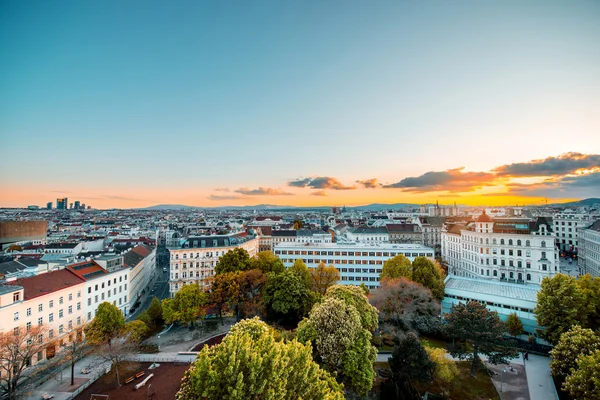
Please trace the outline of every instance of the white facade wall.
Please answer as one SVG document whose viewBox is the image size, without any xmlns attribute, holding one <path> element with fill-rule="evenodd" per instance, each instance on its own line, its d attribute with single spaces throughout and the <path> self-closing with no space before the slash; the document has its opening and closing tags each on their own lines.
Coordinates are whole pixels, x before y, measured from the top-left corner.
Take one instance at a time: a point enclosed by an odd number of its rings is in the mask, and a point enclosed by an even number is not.
<svg viewBox="0 0 600 400">
<path fill-rule="evenodd" d="M 98 305 L 105 301 L 113 304 L 118 307 L 126 317 L 130 307 L 129 302 L 130 298 L 129 293 L 129 268 L 124 268 L 114 272 L 99 276 L 96 278 L 86 281 L 84 285 L 84 315 L 86 321 L 91 321 L 95 316 Z"/>
<path fill-rule="evenodd" d="M 367 243 L 382 243 L 389 242 L 389 234 L 381 232 L 375 233 L 367 233 L 363 232 L 359 233 L 353 232 L 349 229 L 345 234 L 345 239 L 352 242 Z"/>
<path fill-rule="evenodd" d="M 322 261 L 327 265 L 334 265 L 340 272 L 340 279 L 339 284 L 348 285 L 359 285 L 363 283 L 368 287 L 372 289 L 379 287 L 379 277 L 385 261 L 397 255 L 402 254 L 412 261 L 417 257 L 424 256 L 434 260 L 434 250 L 425 246 L 412 244 L 359 244 L 355 243 L 349 244 L 318 244 L 308 245 L 300 243 L 281 243 L 275 247 L 274 253 L 279 257 L 287 268 L 291 267 L 298 258 L 302 259 L 309 268 L 316 268 Z"/>
<path fill-rule="evenodd" d="M 578 228 L 584 228 L 590 225 L 592 221 L 590 216 L 587 214 L 565 213 L 553 215 L 553 227 L 560 250 L 569 250 L 571 245 L 577 250 L 579 246 L 578 241 Z"/>
<path fill-rule="evenodd" d="M 137 299 L 141 298 L 143 290 L 149 289 L 150 282 L 156 276 L 156 248 L 154 248 L 139 264 L 132 268 L 128 269 L 129 273 L 129 296 L 128 298 L 133 306 Z"/>
<path fill-rule="evenodd" d="M 579 265 L 580 275 L 589 274 L 596 277 L 600 277 L 600 231 L 592 229 L 580 228 L 578 234 L 579 240 L 578 265 Z"/>
<path fill-rule="evenodd" d="M 184 285 L 194 283 L 198 283 L 204 285 L 204 279 L 214 275 L 214 268 L 217 264 L 220 257 L 226 253 L 237 248 L 243 248 L 252 257 L 258 252 L 259 246 L 259 238 L 255 237 L 243 243 L 229 246 L 196 248 L 170 249 L 170 279 L 169 284 L 171 297 Z"/>
</svg>

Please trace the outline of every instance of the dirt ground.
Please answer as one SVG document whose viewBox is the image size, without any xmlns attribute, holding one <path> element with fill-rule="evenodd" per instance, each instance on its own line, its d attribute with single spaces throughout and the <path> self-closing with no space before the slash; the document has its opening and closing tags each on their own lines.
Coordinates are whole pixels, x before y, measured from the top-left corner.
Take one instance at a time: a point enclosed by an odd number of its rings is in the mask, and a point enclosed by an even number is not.
<svg viewBox="0 0 600 400">
<path fill-rule="evenodd" d="M 148 388 L 151 383 L 151 390 L 154 394 L 154 400 L 167 400 L 174 399 L 176 394 L 180 388 L 182 378 L 189 365 L 176 365 L 172 363 L 161 363 L 159 367 L 152 370 L 147 369 L 152 363 L 135 363 L 123 367 L 124 371 L 120 374 L 121 378 L 122 386 L 116 389 L 115 375 L 113 371 L 99 379 L 74 399 L 79 400 L 90 400 L 90 394 L 109 394 L 109 400 L 148 400 Z M 136 379 L 132 382 L 128 384 L 123 384 L 126 378 L 140 371 L 146 372 L 144 376 Z M 134 390 L 134 386 L 144 380 L 150 374 L 155 374 L 146 384 L 138 390 Z"/>
</svg>

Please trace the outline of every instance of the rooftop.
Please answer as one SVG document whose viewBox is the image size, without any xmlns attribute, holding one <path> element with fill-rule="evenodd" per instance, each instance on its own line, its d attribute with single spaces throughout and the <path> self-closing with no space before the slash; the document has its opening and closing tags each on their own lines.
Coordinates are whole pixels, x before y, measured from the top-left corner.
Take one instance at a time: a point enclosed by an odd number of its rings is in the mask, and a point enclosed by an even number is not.
<svg viewBox="0 0 600 400">
<path fill-rule="evenodd" d="M 496 296 L 528 301 L 537 302 L 537 294 L 540 289 L 539 285 L 527 285 L 487 280 L 466 278 L 462 277 L 450 276 L 446 279 L 445 286 L 446 291 L 453 289 Z"/>
<path fill-rule="evenodd" d="M 333 243 L 315 243 L 317 244 L 309 243 L 284 242 L 276 245 L 277 248 L 281 247 L 306 248 L 329 248 L 334 249 L 349 248 L 390 250 L 394 249 L 403 250 L 434 251 L 432 248 L 417 244 L 394 244 L 386 242 L 387 243 L 374 243 L 372 244 L 363 242 Z"/>
<path fill-rule="evenodd" d="M 18 279 L 8 284 L 23 287 L 25 300 L 28 300 L 71 287 L 85 282 L 84 280 L 67 269 L 65 269 L 34 276 Z"/>
<path fill-rule="evenodd" d="M 104 275 L 108 272 L 94 261 L 85 261 L 79 263 L 68 265 L 70 266 L 65 267 L 81 278 L 85 280 L 89 280 L 102 275 Z"/>
</svg>

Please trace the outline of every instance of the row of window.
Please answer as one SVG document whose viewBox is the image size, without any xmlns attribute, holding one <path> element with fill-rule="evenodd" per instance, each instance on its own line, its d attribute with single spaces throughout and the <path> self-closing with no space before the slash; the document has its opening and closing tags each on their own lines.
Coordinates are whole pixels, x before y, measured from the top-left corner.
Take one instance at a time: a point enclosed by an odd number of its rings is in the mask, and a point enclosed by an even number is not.
<svg viewBox="0 0 600 400">
<path fill-rule="evenodd" d="M 324 263 L 330 265 L 341 265 L 339 264 L 346 265 L 383 265 L 385 261 L 381 260 L 351 260 L 341 259 L 343 260 L 335 259 L 302 259 L 307 264 L 315 264 Z M 282 258 L 281 261 L 285 263 L 294 263 L 296 259 L 290 259 Z"/>
<path fill-rule="evenodd" d="M 531 309 L 503 304 L 499 303 L 495 303 L 487 301 L 487 302 L 472 299 L 460 296 L 450 295 L 446 295 L 446 297 L 468 302 L 471 301 L 475 301 L 485 305 L 508 309 L 512 310 L 525 312 L 530 313 L 535 312 Z"/>
<path fill-rule="evenodd" d="M 371 257 L 394 257 L 398 255 L 403 255 L 407 257 L 417 257 L 422 256 L 429 257 L 433 257 L 433 253 L 425 253 L 391 252 L 365 252 L 343 251 L 326 251 L 284 250 L 275 250 L 275 255 L 310 255 L 333 256 L 348 256 Z"/>
<path fill-rule="evenodd" d="M 121 275 L 123 276 L 119 276 L 119 283 L 121 283 L 124 279 L 126 282 L 127 278 L 127 275 Z M 98 291 L 99 290 L 99 286 L 97 283 L 94 288 L 94 291 Z M 102 282 L 101 285 L 100 289 L 104 289 L 105 287 L 105 282 Z M 116 285 L 117 283 L 117 278 L 114 278 L 113 280 L 113 284 Z M 108 280 L 107 282 L 107 286 L 111 286 L 111 280 Z M 93 288 L 89 287 L 88 288 L 88 294 L 90 294 L 92 290 L 91 289 Z"/>
<path fill-rule="evenodd" d="M 100 294 L 100 300 L 103 301 L 105 300 L 105 293 L 107 298 L 111 296 L 111 292 L 109 289 L 107 293 L 104 292 Z M 123 286 L 119 286 L 119 293 L 122 293 L 123 290 L 127 291 L 127 284 L 126 282 Z M 95 295 L 94 298 L 94 302 L 97 303 L 99 302 L 99 295 Z M 113 290 L 112 296 L 116 296 L 117 294 L 117 290 L 116 286 Z M 88 306 L 92 305 L 92 297 L 88 298 Z M 126 301 L 127 295 L 126 297 L 125 295 L 125 303 Z M 120 303 L 120 298 L 119 301 Z"/>
<path fill-rule="evenodd" d="M 17 293 L 13 293 L 13 302 L 17 302 L 21 300 L 20 292 L 15 292 Z M 61 306 L 64 302 L 64 296 L 60 296 L 62 297 L 59 297 L 59 303 Z M 49 303 L 49 308 L 53 308 L 54 306 L 54 300 L 50 300 Z M 43 311 L 43 305 L 40 303 L 38 306 L 38 311 L 41 312 Z M 71 292 L 68 296 L 68 301 L 72 301 L 73 299 L 73 295 Z M 77 291 L 77 297 L 80 298 L 81 296 L 81 291 Z M 32 314 L 31 313 L 31 308 L 28 308 L 27 311 L 28 315 Z"/>
</svg>

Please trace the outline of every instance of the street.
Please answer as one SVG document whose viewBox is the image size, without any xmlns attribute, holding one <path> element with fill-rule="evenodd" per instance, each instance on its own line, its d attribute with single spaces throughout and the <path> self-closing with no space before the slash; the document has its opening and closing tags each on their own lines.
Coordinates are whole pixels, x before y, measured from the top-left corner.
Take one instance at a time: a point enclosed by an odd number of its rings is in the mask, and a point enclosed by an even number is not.
<svg viewBox="0 0 600 400">
<path fill-rule="evenodd" d="M 151 281 L 149 286 L 142 298 L 141 302 L 137 307 L 134 313 L 126 316 L 126 320 L 135 320 L 139 315 L 142 312 L 148 308 L 153 298 L 156 297 L 160 300 L 169 297 L 169 287 L 168 283 L 169 279 L 169 258 L 168 251 L 163 248 L 158 248 L 156 254 L 155 279 Z M 163 272 L 163 268 L 166 268 L 167 272 Z"/>
<path fill-rule="evenodd" d="M 560 267 L 559 269 L 561 273 L 566 274 L 573 277 L 577 277 L 579 274 L 578 260 L 572 260 L 572 264 L 569 264 L 568 259 L 563 257 L 559 257 L 560 263 Z"/>
</svg>

